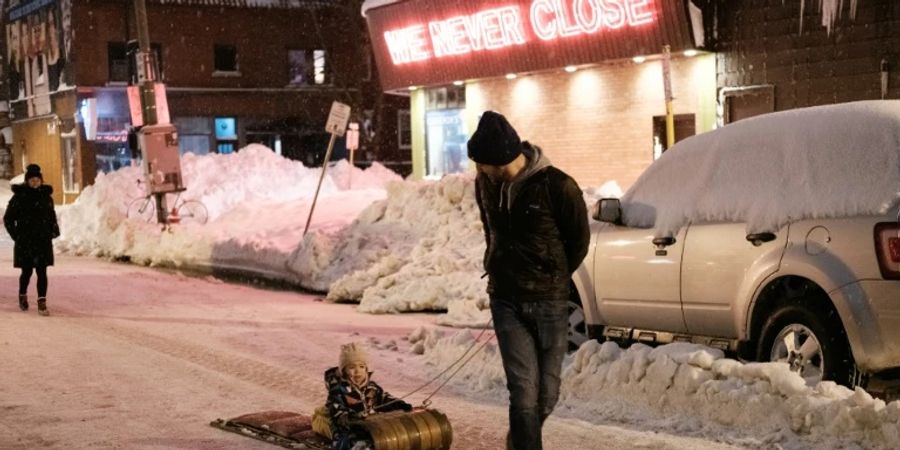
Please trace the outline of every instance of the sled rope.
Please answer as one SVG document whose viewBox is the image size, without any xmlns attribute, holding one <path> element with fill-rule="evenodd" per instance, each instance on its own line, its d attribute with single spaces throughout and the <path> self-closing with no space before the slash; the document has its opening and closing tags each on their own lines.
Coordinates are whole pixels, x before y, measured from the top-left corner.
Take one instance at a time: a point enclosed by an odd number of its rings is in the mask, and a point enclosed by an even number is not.
<svg viewBox="0 0 900 450">
<path fill-rule="evenodd" d="M 480 340 L 484 334 L 492 326 L 492 318 L 487 325 L 482 330 L 463 354 L 434 377 L 412 391 L 398 398 L 380 406 L 379 409 L 390 404 L 403 400 L 429 386 L 452 369 L 469 355 L 469 357 L 460 365 L 456 369 L 440 386 L 422 401 L 422 406 L 427 408 L 430 404 L 430 399 L 438 392 L 478 353 L 490 342 L 492 338 L 490 338 L 481 343 Z M 480 343 L 482 344 L 480 348 L 470 355 L 468 354 Z"/>
</svg>

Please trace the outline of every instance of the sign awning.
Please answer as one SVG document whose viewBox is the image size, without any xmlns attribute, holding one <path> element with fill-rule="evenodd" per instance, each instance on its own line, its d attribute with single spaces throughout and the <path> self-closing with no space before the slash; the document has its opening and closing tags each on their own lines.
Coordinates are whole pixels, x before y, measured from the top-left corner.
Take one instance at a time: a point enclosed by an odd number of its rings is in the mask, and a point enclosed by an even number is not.
<svg viewBox="0 0 900 450">
<path fill-rule="evenodd" d="M 416 86 L 443 85 L 458 80 L 498 77 L 506 74 L 544 70 L 661 53 L 665 44 L 674 51 L 698 48 L 697 30 L 702 30 L 702 24 L 692 24 L 692 20 L 702 21 L 688 0 L 505 0 L 427 0 L 381 1 L 373 3 L 369 0 L 364 8 L 383 89 L 387 91 Z"/>
</svg>

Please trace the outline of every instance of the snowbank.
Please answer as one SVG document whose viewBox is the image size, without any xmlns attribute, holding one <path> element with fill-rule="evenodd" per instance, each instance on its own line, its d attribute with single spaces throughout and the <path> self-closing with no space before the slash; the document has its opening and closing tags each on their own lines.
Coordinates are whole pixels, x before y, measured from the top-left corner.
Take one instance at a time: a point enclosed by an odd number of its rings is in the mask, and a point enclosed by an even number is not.
<svg viewBox="0 0 900 450">
<path fill-rule="evenodd" d="M 484 236 L 474 192 L 474 174 L 445 176 L 440 181 L 408 181 L 389 184 L 387 199 L 370 205 L 347 229 L 332 235 L 317 235 L 307 241 L 292 258 L 291 268 L 304 286 L 317 290 L 328 290 L 328 300 L 359 302 L 359 311 L 371 313 L 390 313 L 412 311 L 446 310 L 447 314 L 438 318 L 438 323 L 455 326 L 484 326 L 490 319 L 482 261 L 485 249 Z M 615 182 L 609 182 L 598 188 L 585 189 L 585 201 L 591 205 L 599 198 L 621 196 L 621 190 Z"/>
<path fill-rule="evenodd" d="M 186 221 L 165 233 L 157 225 L 126 217 L 129 203 L 145 194 L 138 181 L 142 176 L 140 167 L 127 167 L 111 173 L 98 175 L 94 185 L 86 188 L 73 205 L 59 209 L 62 236 L 56 243 L 58 250 L 74 254 L 128 258 L 140 264 L 211 266 L 253 271 L 278 279 L 290 278 L 285 266 L 290 256 L 301 243 L 303 230 L 321 170 L 279 157 L 267 148 L 259 145 L 251 145 L 236 153 L 227 155 L 214 154 L 201 156 L 186 154 L 181 163 L 187 190 L 181 197 L 202 202 L 209 212 L 209 223 L 202 225 Z M 310 229 L 315 232 L 326 234 L 338 231 L 368 205 L 384 197 L 383 184 L 401 177 L 376 164 L 366 172 L 352 167 L 342 160 L 329 170 L 323 184 Z M 354 190 L 345 190 L 352 173 Z M 175 197 L 169 195 L 169 205 L 173 204 Z"/>
<path fill-rule="evenodd" d="M 0 182 L 0 216 L 7 207 L 8 203 L 12 196 L 11 185 L 4 180 Z"/>
<path fill-rule="evenodd" d="M 655 227 L 657 235 L 671 235 L 688 222 L 719 221 L 747 222 L 748 232 L 775 231 L 790 220 L 884 214 L 900 196 L 900 101 L 868 101 L 791 110 L 745 119 L 716 130 L 691 137 L 677 144 L 644 172 L 622 199 L 625 222 L 631 227 Z"/>
<path fill-rule="evenodd" d="M 853 391 L 829 381 L 808 388 L 803 379 L 782 363 L 743 363 L 723 357 L 722 351 L 693 344 L 679 343 L 652 348 L 638 343 L 625 350 L 612 342 L 589 341 L 564 362 L 561 397 L 556 414 L 571 415 L 587 420 L 622 422 L 656 430 L 714 437 L 738 445 L 773 448 L 900 448 L 900 400 L 886 404 L 860 389 Z M 424 361 L 437 373 L 462 357 L 468 358 L 482 345 L 468 329 L 445 337 L 439 330 L 419 328 L 409 336 L 412 352 L 424 354 Z M 495 343 L 489 342 L 457 375 L 451 383 L 456 388 L 481 396 L 505 399 L 507 395 L 500 357 Z M 486 333 L 481 342 L 494 336 Z"/>
</svg>

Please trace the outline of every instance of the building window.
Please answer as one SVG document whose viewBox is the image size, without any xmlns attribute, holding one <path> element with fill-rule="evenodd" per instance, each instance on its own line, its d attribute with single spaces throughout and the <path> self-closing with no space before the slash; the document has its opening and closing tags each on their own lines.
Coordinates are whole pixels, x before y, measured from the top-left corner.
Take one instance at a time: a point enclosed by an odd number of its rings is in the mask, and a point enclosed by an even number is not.
<svg viewBox="0 0 900 450">
<path fill-rule="evenodd" d="M 61 149 L 62 151 L 62 163 L 63 193 L 78 193 L 80 189 L 76 179 L 76 143 L 74 137 L 63 137 Z"/>
<path fill-rule="evenodd" d="M 126 43 L 122 42 L 108 42 L 108 58 L 109 82 L 114 82 L 128 83 L 130 80 L 129 65 L 128 51 Z"/>
<path fill-rule="evenodd" d="M 461 86 L 452 86 L 430 89 L 427 90 L 426 101 L 426 110 L 465 108 L 465 87 Z"/>
<path fill-rule="evenodd" d="M 289 84 L 301 86 L 306 85 L 325 85 L 331 83 L 330 70 L 327 60 L 327 51 L 318 49 L 316 50 L 288 50 Z"/>
<path fill-rule="evenodd" d="M 192 153 L 199 155 L 206 155 L 211 151 L 212 139 L 212 120 L 208 117 L 177 117 L 173 122 L 178 132 L 179 144 L 181 154 Z"/>
<path fill-rule="evenodd" d="M 217 117 L 215 120 L 215 136 L 217 143 L 217 152 L 223 154 L 233 153 L 236 147 L 238 138 L 237 133 L 236 118 L 232 117 Z"/>
<path fill-rule="evenodd" d="M 214 70 L 218 72 L 237 72 L 238 68 L 236 47 L 232 45 L 222 45 L 216 44 L 214 47 Z"/>
<path fill-rule="evenodd" d="M 399 148 L 403 150 L 411 149 L 412 145 L 411 121 L 410 110 L 399 110 L 397 114 L 398 120 L 398 125 L 397 127 Z"/>
<path fill-rule="evenodd" d="M 137 74 L 135 64 L 135 55 L 138 50 L 137 43 L 133 41 L 128 43 L 122 42 L 108 42 L 108 59 L 109 83 L 122 83 L 137 82 Z M 151 46 L 151 50 L 155 56 L 157 69 L 156 79 L 163 80 L 163 70 L 162 49 L 161 44 L 153 43 Z"/>
</svg>

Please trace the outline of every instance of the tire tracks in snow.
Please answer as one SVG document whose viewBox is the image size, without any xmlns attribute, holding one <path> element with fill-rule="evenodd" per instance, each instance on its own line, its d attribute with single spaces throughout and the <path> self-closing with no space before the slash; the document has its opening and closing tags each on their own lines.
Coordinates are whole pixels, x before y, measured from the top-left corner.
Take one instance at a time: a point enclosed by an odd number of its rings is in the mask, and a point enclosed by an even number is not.
<svg viewBox="0 0 900 450">
<path fill-rule="evenodd" d="M 232 350 L 217 349 L 206 343 L 201 345 L 118 324 L 108 320 L 98 320 L 89 316 L 71 314 L 72 324 L 102 334 L 112 337 L 143 348 L 163 354 L 182 361 L 274 391 L 280 394 L 300 398 L 304 400 L 320 399 L 324 402 L 325 391 L 321 380 L 311 378 L 302 372 L 281 367 L 256 359 L 237 354 Z"/>
</svg>

